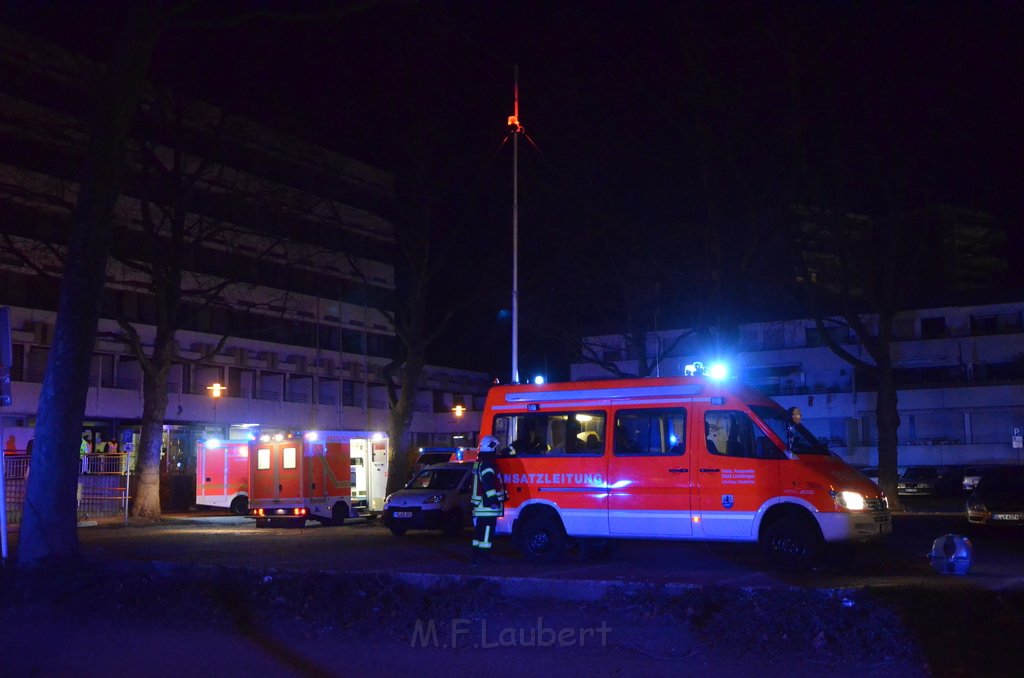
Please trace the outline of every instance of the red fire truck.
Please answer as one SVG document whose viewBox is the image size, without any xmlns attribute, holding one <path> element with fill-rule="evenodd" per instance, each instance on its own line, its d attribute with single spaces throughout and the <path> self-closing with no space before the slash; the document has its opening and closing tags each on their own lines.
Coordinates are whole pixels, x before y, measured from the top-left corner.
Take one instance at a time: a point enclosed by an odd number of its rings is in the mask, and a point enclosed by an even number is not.
<svg viewBox="0 0 1024 678">
<path fill-rule="evenodd" d="M 250 493 L 249 502 L 250 514 L 256 518 L 258 528 L 276 525 L 302 527 L 307 520 L 316 520 L 325 525 L 341 525 L 349 518 L 358 516 L 357 509 L 381 510 L 386 485 L 388 442 L 383 434 L 360 431 L 338 431 L 295 434 L 264 435 L 259 442 L 251 442 L 249 455 Z"/>
<path fill-rule="evenodd" d="M 199 442 L 197 448 L 196 505 L 228 508 L 237 515 L 245 515 L 248 510 L 249 482 L 249 448 L 248 441 L 223 441 L 216 439 L 208 439 Z"/>
</svg>

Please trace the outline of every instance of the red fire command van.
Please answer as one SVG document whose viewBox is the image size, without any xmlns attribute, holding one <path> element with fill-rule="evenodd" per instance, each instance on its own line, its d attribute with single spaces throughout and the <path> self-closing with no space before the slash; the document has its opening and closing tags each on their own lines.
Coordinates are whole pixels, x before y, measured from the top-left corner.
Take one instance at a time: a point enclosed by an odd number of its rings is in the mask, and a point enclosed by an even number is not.
<svg viewBox="0 0 1024 678">
<path fill-rule="evenodd" d="M 264 436 L 268 439 L 250 443 L 249 458 L 250 495 L 249 500 L 250 514 L 256 517 L 258 527 L 277 525 L 303 526 L 307 520 L 316 520 L 326 525 L 342 525 L 348 518 L 358 516 L 357 506 L 378 510 L 383 503 L 388 451 L 387 439 L 380 434 L 357 431 L 310 432 L 300 436 Z"/>
<path fill-rule="evenodd" d="M 490 389 L 483 415 L 481 436 L 494 435 L 503 445 L 497 462 L 509 497 L 497 527 L 498 534 L 510 534 L 527 559 L 545 563 L 560 557 L 570 537 L 595 546 L 610 538 L 679 539 L 760 542 L 772 563 L 798 569 L 814 564 L 827 543 L 850 543 L 878 538 L 891 532 L 891 518 L 886 499 L 877 486 L 822 445 L 804 426 L 791 423 L 783 407 L 749 388 L 703 376 L 500 386 Z"/>
</svg>

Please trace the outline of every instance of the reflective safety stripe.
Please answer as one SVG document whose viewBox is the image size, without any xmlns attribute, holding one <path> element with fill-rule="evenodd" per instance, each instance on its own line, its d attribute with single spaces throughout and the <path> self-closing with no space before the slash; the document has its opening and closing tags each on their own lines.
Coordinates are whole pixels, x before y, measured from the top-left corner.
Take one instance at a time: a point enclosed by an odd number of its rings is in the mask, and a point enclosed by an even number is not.
<svg viewBox="0 0 1024 678">
<path fill-rule="evenodd" d="M 485 496 L 489 497 L 493 497 L 497 495 L 497 490 L 492 489 L 487 491 Z"/>
<path fill-rule="evenodd" d="M 472 548 L 489 549 L 492 547 L 491 540 L 491 534 L 492 530 L 491 526 L 485 526 L 484 531 L 483 540 L 473 539 L 472 544 Z"/>
<path fill-rule="evenodd" d="M 473 516 L 478 517 L 483 517 L 498 516 L 502 515 L 502 510 L 499 508 L 477 507 L 473 509 Z"/>
<path fill-rule="evenodd" d="M 495 473 L 494 469 L 490 467 L 486 467 L 481 471 L 479 473 L 481 476 L 488 473 Z"/>
</svg>

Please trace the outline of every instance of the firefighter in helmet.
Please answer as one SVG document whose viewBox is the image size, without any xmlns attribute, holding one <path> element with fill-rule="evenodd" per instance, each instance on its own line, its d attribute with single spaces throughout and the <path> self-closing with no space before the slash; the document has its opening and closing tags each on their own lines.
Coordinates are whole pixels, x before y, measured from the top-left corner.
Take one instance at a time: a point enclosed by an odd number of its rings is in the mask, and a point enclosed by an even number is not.
<svg viewBox="0 0 1024 678">
<path fill-rule="evenodd" d="M 500 488 L 500 481 L 495 459 L 500 443 L 494 436 L 488 435 L 481 440 L 479 448 L 478 458 L 473 467 L 473 490 L 471 499 L 474 521 L 474 538 L 472 542 L 472 565 L 476 566 L 490 561 L 492 541 L 498 517 L 503 514 L 503 502 L 505 498 Z"/>
</svg>

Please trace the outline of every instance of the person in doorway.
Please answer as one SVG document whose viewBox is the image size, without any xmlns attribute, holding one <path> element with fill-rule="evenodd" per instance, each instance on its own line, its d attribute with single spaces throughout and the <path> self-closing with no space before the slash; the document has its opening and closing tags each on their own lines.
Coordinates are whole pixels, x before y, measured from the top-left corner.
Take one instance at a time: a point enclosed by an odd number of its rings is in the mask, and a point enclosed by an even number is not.
<svg viewBox="0 0 1024 678">
<path fill-rule="evenodd" d="M 473 487 L 471 501 L 473 507 L 474 531 L 471 566 L 476 567 L 491 561 L 492 541 L 498 517 L 502 515 L 504 497 L 499 487 L 500 482 L 495 459 L 500 442 L 493 436 L 488 435 L 481 440 L 477 460 L 473 467 Z"/>
</svg>

